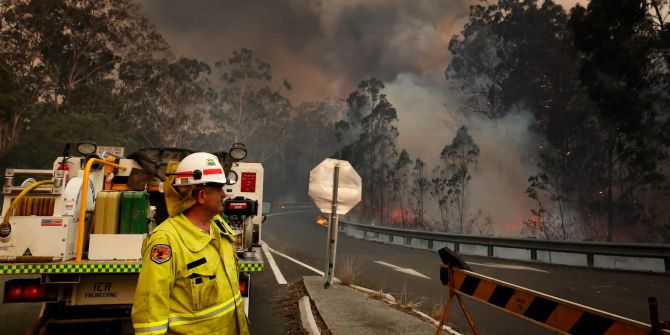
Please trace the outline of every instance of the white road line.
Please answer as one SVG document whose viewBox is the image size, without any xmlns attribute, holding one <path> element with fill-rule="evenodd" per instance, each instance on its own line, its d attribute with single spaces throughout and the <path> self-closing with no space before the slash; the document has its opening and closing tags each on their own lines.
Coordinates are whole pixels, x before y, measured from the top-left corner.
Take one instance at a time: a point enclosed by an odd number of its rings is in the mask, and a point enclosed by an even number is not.
<svg viewBox="0 0 670 335">
<path fill-rule="evenodd" d="M 393 270 L 419 277 L 430 280 L 430 277 L 428 277 L 413 269 L 409 268 L 404 268 L 382 261 L 374 261 L 375 263 L 392 268 Z"/>
<path fill-rule="evenodd" d="M 273 249 L 268 245 L 264 242 L 263 241 L 264 248 L 266 248 L 273 253 L 274 253 L 285 258 L 314 272 L 322 276 L 324 276 L 324 272 L 320 271 L 319 270 L 300 261 L 287 255 Z"/>
<path fill-rule="evenodd" d="M 540 272 L 545 273 L 549 273 L 549 271 L 547 271 L 531 267 L 519 265 L 503 264 L 487 263 L 483 263 L 469 262 L 468 260 L 467 264 L 472 265 L 476 265 L 495 268 L 499 268 L 517 270 L 523 270 Z"/>
<path fill-rule="evenodd" d="M 262 249 L 265 256 L 269 263 L 279 285 L 280 284 L 287 284 L 287 282 L 282 274 L 268 249 L 272 249 L 264 243 L 266 242 L 262 242 Z"/>
</svg>

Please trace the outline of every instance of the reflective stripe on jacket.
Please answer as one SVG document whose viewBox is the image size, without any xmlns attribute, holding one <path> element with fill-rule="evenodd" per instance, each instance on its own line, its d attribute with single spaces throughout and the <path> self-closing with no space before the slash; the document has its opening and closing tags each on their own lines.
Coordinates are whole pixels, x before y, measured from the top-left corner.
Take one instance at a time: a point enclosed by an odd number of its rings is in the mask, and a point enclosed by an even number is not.
<svg viewBox="0 0 670 335">
<path fill-rule="evenodd" d="M 223 219 L 219 215 L 210 224 L 210 234 L 205 233 L 190 222 L 184 215 L 180 214 L 163 222 L 144 241 L 142 250 L 143 262 L 136 289 L 132 311 L 132 320 L 136 334 L 249 334 L 248 323 L 243 306 L 243 301 L 239 291 L 237 259 L 232 241 L 232 232 Z"/>
</svg>

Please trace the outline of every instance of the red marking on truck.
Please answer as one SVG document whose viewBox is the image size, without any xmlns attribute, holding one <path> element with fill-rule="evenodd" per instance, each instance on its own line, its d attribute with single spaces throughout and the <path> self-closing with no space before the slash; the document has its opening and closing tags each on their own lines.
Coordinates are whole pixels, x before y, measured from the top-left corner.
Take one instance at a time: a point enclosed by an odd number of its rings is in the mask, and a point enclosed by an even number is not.
<svg viewBox="0 0 670 335">
<path fill-rule="evenodd" d="M 229 203 L 228 206 L 229 209 L 246 209 L 248 208 L 248 204 L 246 203 Z"/>
<path fill-rule="evenodd" d="M 256 182 L 256 173 L 248 172 L 242 172 L 241 177 L 241 192 L 251 192 L 251 193 L 255 192 Z"/>
<path fill-rule="evenodd" d="M 41 226 L 62 226 L 63 222 L 62 219 L 41 219 Z"/>
</svg>

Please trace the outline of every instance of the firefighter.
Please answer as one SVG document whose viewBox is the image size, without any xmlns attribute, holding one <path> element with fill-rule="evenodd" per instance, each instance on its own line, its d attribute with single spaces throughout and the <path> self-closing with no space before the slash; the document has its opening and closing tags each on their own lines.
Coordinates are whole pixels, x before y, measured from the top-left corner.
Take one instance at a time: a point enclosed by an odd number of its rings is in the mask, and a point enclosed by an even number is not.
<svg viewBox="0 0 670 335">
<path fill-rule="evenodd" d="M 223 210 L 224 186 L 226 182 L 224 171 L 216 156 L 208 153 L 200 152 L 186 156 L 176 167 L 174 163 L 168 167 L 169 176 L 165 183 L 166 203 L 170 217 L 158 226 L 144 241 L 142 251 L 143 263 L 136 289 L 132 311 L 133 326 L 136 334 L 243 334 L 250 334 L 238 281 L 238 265 L 233 243 L 233 233 L 220 215 Z"/>
</svg>

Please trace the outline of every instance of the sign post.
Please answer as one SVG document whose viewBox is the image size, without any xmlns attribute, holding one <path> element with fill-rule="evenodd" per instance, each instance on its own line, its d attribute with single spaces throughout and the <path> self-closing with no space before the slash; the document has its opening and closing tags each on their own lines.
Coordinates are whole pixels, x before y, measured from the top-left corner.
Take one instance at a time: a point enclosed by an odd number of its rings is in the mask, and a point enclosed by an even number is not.
<svg viewBox="0 0 670 335">
<path fill-rule="evenodd" d="M 328 226 L 327 270 L 326 277 L 325 288 L 328 288 L 332 283 L 332 279 L 334 275 L 334 268 L 336 253 L 338 225 L 337 204 L 339 173 L 339 164 L 334 166 L 333 189 L 333 197 L 330 223 Z"/>
<path fill-rule="evenodd" d="M 345 214 L 353 207 L 360 202 L 361 198 L 362 184 L 361 179 L 349 162 L 340 160 L 330 159 L 326 159 L 310 171 L 309 195 L 315 203 L 322 213 L 330 213 L 330 223 L 328 226 L 327 259 L 324 289 L 331 286 L 334 275 L 337 242 L 338 224 L 338 214 Z"/>
</svg>

